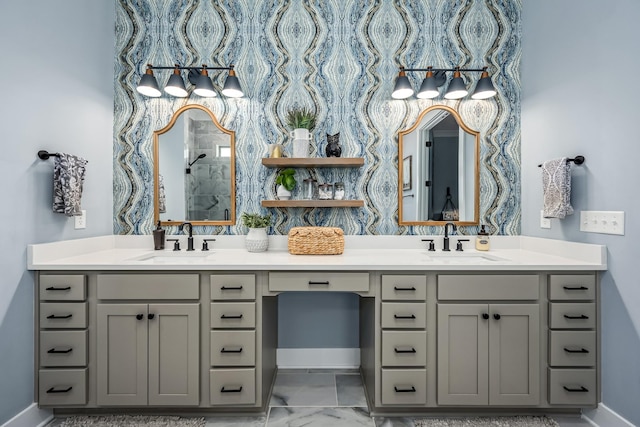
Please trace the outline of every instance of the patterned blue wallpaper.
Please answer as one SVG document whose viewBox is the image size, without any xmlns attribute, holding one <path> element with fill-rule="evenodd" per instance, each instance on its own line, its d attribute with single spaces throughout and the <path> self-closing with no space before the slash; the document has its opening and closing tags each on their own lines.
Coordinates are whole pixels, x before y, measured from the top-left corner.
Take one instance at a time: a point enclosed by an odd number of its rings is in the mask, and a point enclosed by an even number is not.
<svg viewBox="0 0 640 427">
<path fill-rule="evenodd" d="M 322 169 L 310 171 L 320 182 L 345 181 L 350 198 L 365 199 L 365 208 L 268 209 L 276 218 L 272 233 L 285 235 L 292 226 L 309 225 L 341 226 L 347 234 L 391 235 L 441 233 L 434 227 L 399 227 L 397 220 L 397 131 L 410 127 L 421 110 L 435 103 L 455 107 L 469 127 L 481 131 L 481 220 L 499 234 L 520 234 L 520 91 L 519 68 L 521 51 L 520 0 L 225 0 L 116 0 L 116 60 L 114 146 L 114 234 L 149 234 L 153 226 L 153 171 L 152 132 L 167 125 L 174 111 L 187 103 L 199 103 L 211 109 L 225 127 L 236 131 L 237 162 L 236 166 L 237 216 L 243 211 L 266 212 L 259 200 L 275 198 L 275 170 L 260 165 L 270 143 L 290 144 L 284 119 L 287 110 L 294 106 L 307 106 L 318 112 L 318 124 L 314 132 L 314 152 L 324 156 L 325 134 L 341 132 L 342 157 L 364 156 L 365 166 L 355 169 Z M 170 65 L 176 62 L 185 65 L 234 63 L 246 96 L 241 99 L 201 98 L 192 93 L 189 98 L 144 98 L 134 90 L 146 64 Z M 393 100 L 390 96 L 399 64 L 408 67 L 490 67 L 499 96 L 487 101 Z M 208 227 L 197 229 L 196 234 L 244 234 L 244 227 Z M 226 73 L 213 74 L 214 84 L 222 88 Z M 410 76 L 416 88 L 421 83 L 422 72 Z M 296 172 L 300 182 L 309 172 L 303 169 Z M 162 85 L 169 73 L 155 73 Z M 471 84 L 479 75 L 468 75 Z M 475 233 L 475 227 L 461 231 Z"/>
</svg>

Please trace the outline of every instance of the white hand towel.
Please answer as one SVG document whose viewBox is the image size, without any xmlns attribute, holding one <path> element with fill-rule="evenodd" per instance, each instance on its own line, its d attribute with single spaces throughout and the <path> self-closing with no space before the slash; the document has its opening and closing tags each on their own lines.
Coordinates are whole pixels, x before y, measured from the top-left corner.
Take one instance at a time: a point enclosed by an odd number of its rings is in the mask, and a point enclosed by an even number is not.
<svg viewBox="0 0 640 427">
<path fill-rule="evenodd" d="M 53 196 L 53 211 L 57 213 L 63 213 L 68 216 L 77 216 L 82 214 L 81 209 L 81 199 L 87 160 L 68 154 L 61 153 L 54 159 Z"/>
<path fill-rule="evenodd" d="M 544 199 L 543 214 L 544 218 L 565 218 L 566 215 L 571 215 L 574 211 L 570 203 L 571 183 L 571 176 L 570 174 L 571 166 L 565 157 L 559 159 L 555 159 L 547 161 L 542 164 L 543 194 Z"/>
</svg>

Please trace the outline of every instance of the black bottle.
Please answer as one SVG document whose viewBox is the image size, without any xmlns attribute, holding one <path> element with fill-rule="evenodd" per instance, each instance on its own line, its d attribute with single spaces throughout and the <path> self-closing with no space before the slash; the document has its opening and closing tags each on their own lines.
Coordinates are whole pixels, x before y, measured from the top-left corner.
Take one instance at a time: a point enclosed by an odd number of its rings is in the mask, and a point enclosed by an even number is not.
<svg viewBox="0 0 640 427">
<path fill-rule="evenodd" d="M 158 220 L 157 227 L 153 232 L 154 244 L 154 249 L 157 250 L 164 250 L 165 244 L 165 231 L 161 226 L 161 222 L 159 221 Z"/>
</svg>

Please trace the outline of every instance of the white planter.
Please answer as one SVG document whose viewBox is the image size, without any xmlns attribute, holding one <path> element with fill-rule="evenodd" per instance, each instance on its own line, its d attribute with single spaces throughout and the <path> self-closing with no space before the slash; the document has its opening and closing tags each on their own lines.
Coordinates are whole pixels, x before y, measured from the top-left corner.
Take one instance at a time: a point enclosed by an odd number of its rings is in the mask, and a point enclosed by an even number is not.
<svg viewBox="0 0 640 427">
<path fill-rule="evenodd" d="M 277 198 L 280 200 L 288 200 L 290 199 L 292 194 L 291 191 L 287 190 L 283 185 L 278 185 L 276 191 Z"/>
<path fill-rule="evenodd" d="M 297 128 L 290 132 L 289 135 L 293 140 L 292 145 L 292 158 L 307 158 L 309 155 L 309 148 L 310 144 L 311 136 L 308 129 L 302 128 Z"/>
<path fill-rule="evenodd" d="M 267 250 L 269 242 L 267 233 L 265 228 L 249 228 L 249 231 L 245 239 L 245 243 L 246 249 L 250 252 L 262 252 Z"/>
</svg>

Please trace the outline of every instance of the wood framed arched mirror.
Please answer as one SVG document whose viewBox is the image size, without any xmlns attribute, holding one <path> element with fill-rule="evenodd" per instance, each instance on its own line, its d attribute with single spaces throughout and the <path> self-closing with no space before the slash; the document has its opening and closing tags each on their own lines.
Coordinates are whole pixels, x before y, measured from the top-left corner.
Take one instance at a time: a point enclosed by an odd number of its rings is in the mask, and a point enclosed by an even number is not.
<svg viewBox="0 0 640 427">
<path fill-rule="evenodd" d="M 212 112 L 205 107 L 193 104 L 184 106 L 177 110 L 167 126 L 153 133 L 154 163 L 154 223 L 160 221 L 164 225 L 177 225 L 187 221 L 195 225 L 235 225 L 235 132 L 222 127 Z"/>
<path fill-rule="evenodd" d="M 477 225 L 479 221 L 479 166 L 480 134 L 466 126 L 457 112 L 448 106 L 436 105 L 422 111 L 414 124 L 409 129 L 398 132 L 398 141 L 399 176 L 398 183 L 399 225 L 443 225 L 449 221 L 457 225 Z"/>
</svg>

